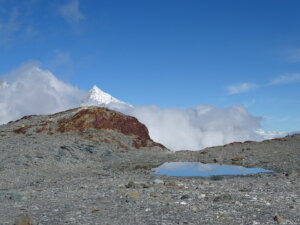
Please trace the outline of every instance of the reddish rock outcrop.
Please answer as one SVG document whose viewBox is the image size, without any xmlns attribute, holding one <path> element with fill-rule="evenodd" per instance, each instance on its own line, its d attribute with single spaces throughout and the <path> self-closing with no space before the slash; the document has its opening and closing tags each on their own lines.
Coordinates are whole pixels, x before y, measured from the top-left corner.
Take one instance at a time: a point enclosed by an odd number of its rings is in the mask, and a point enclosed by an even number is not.
<svg viewBox="0 0 300 225">
<path fill-rule="evenodd" d="M 46 116 L 28 116 L 14 122 L 12 124 L 23 124 L 15 128 L 11 131 L 17 134 L 26 134 L 27 132 L 42 133 L 46 133 L 50 135 L 62 133 L 74 132 L 90 140 L 97 139 L 97 130 L 110 130 L 121 133 L 125 135 L 134 137 L 132 144 L 132 147 L 136 148 L 158 146 L 164 148 L 166 148 L 160 144 L 155 142 L 150 138 L 148 130 L 146 126 L 133 117 L 125 115 L 121 113 L 101 107 L 87 107 L 83 108 L 78 108 L 69 110 Z M 86 130 L 95 130 L 95 133 L 85 135 Z M 110 138 L 121 147 L 122 142 L 115 141 L 115 138 Z M 34 120 L 33 124 L 27 120 Z M 23 123 L 31 124 L 25 126 Z M 43 119 L 34 119 L 39 117 Z"/>
<path fill-rule="evenodd" d="M 14 133 L 19 134 L 25 134 L 26 133 L 28 129 L 32 127 L 31 125 L 27 126 L 23 126 L 17 129 L 13 130 Z"/>
<path fill-rule="evenodd" d="M 86 128 L 103 129 L 108 129 L 117 131 L 126 135 L 135 135 L 142 140 L 149 140 L 150 138 L 148 131 L 145 125 L 139 122 L 136 118 L 119 113 L 115 111 L 110 110 L 106 108 L 94 107 L 88 107 L 90 108 L 83 109 L 78 112 L 74 115 L 68 118 L 64 118 L 58 121 L 58 126 L 57 131 L 63 133 L 71 131 L 83 132 Z"/>
<path fill-rule="evenodd" d="M 122 133 L 126 135 L 134 135 L 136 138 L 133 144 L 135 148 L 145 147 L 148 146 L 148 141 L 153 142 L 150 137 L 146 126 L 138 121 L 136 118 L 122 114 L 118 112 L 110 110 L 106 108 L 98 107 L 89 107 L 79 111 L 72 116 L 68 118 L 63 118 L 58 121 L 58 126 L 57 131 L 61 133 L 69 132 L 74 131 L 81 133 L 88 129 L 98 129 L 113 130 Z"/>
</svg>

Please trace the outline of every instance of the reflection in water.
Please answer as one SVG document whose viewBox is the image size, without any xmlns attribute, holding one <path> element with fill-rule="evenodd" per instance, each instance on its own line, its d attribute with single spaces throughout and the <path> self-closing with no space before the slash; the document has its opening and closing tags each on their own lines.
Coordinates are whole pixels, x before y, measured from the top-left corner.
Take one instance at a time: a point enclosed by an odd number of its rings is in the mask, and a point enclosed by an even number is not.
<svg viewBox="0 0 300 225">
<path fill-rule="evenodd" d="M 274 171 L 258 168 L 247 168 L 240 166 L 227 165 L 213 164 L 205 164 L 198 162 L 168 162 L 154 169 L 153 168 L 154 174 L 160 175 L 179 176 L 187 176 L 185 177 L 194 176 L 207 177 L 211 176 L 224 175 L 246 175 L 260 173 L 269 173 Z"/>
</svg>

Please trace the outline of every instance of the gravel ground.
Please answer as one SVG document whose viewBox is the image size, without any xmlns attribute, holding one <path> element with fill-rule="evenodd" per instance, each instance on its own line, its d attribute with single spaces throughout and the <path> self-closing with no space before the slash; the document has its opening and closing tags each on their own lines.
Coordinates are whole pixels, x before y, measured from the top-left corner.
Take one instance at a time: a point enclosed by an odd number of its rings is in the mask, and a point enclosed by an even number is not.
<svg viewBox="0 0 300 225">
<path fill-rule="evenodd" d="M 114 131 L 87 130 L 84 135 L 72 132 L 63 134 L 52 134 L 30 132 L 18 134 L 10 131 L 19 126 L 18 122 L 0 127 L 0 225 L 15 224 L 21 225 L 85 224 L 164 224 L 168 225 L 181 224 L 242 224 L 246 225 L 263 224 L 300 224 L 300 167 L 299 158 L 300 135 L 295 135 L 271 141 L 239 143 L 205 149 L 197 152 L 183 151 L 174 153 L 157 146 L 138 148 L 130 148 L 133 138 Z M 249 176 L 199 178 L 195 177 L 188 178 L 153 175 L 150 169 L 163 163 L 172 161 L 183 161 L 216 162 L 222 164 L 242 165 L 248 167 L 259 167 L 276 171 L 271 174 L 258 174 Z M 88 139 L 85 135 L 97 132 L 97 139 Z M 104 136 L 116 141 L 106 142 L 102 140 Z"/>
</svg>

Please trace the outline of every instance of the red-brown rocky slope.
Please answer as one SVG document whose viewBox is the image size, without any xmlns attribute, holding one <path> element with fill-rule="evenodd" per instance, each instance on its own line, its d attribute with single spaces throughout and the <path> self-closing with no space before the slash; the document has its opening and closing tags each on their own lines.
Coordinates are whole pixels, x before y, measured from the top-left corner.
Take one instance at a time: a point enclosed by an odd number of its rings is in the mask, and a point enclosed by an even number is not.
<svg viewBox="0 0 300 225">
<path fill-rule="evenodd" d="M 155 142 L 150 138 L 148 130 L 146 126 L 138 121 L 136 118 L 102 107 L 85 107 L 81 108 L 77 108 L 61 112 L 47 116 L 26 116 L 16 121 L 9 122 L 8 127 L 8 131 L 19 135 L 32 134 L 37 134 L 56 135 L 69 133 L 73 133 L 89 139 L 94 140 L 102 135 L 102 141 L 104 133 L 100 131 L 109 131 L 116 132 L 129 137 L 133 140 L 130 147 L 136 148 L 138 149 L 142 147 L 154 147 L 156 146 L 165 149 L 163 145 Z M 120 140 L 117 140 L 114 136 L 113 140 L 120 143 Z M 3 136 L 6 133 L 1 132 Z"/>
</svg>

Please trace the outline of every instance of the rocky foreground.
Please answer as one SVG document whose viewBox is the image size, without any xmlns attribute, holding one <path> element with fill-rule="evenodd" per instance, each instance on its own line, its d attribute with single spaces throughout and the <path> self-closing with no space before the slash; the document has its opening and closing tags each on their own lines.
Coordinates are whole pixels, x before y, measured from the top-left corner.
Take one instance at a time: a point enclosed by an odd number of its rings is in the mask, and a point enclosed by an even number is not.
<svg viewBox="0 0 300 225">
<path fill-rule="evenodd" d="M 246 225 L 259 224 L 300 224 L 300 134 L 274 140 L 261 142 L 232 143 L 228 145 L 204 149 L 198 152 L 184 151 L 174 153 L 150 139 L 147 128 L 134 118 L 103 108 L 89 107 L 75 109 L 47 116 L 28 116 L 16 121 L 0 126 L 0 224 L 34 225 L 73 224 L 166 224 L 242 224 Z M 184 178 L 153 175 L 150 169 L 168 161 L 197 161 L 206 163 L 211 162 L 257 167 L 273 170 L 273 174 L 260 174 L 249 176 L 198 178 Z"/>
</svg>

